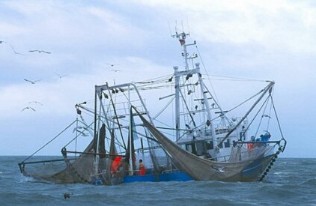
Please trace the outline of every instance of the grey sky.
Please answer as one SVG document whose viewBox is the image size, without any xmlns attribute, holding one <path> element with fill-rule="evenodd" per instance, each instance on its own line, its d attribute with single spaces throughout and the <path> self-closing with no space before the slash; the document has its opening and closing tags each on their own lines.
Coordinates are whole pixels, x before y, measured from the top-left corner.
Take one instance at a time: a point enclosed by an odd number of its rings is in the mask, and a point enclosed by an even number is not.
<svg viewBox="0 0 316 206">
<path fill-rule="evenodd" d="M 50 1 L 28 0 L 29 1 L 5 0 L 0 2 L 0 113 L 1 134 L 0 155 L 28 155 L 37 149 L 75 118 L 74 104 L 84 101 L 92 102 L 94 89 L 94 85 L 109 82 L 118 82 L 143 80 L 172 73 L 172 66 L 183 64 L 179 54 L 180 47 L 170 35 L 176 28 L 190 32 L 192 40 L 197 40 L 204 62 L 209 74 L 276 81 L 275 98 L 284 134 L 288 141 L 288 147 L 283 157 L 316 157 L 314 125 L 316 98 L 315 86 L 316 70 L 316 6 L 314 1 L 269 0 L 265 1 L 253 0 L 202 1 L 196 0 L 183 1 L 177 0 L 156 1 L 152 0 L 136 1 L 64 1 L 60 0 Z M 20 111 L 32 101 L 39 101 L 44 105 L 36 105 L 36 112 Z M 35 84 L 27 83 L 24 79 L 41 80 Z M 52 54 L 33 52 L 29 50 L 43 50 Z M 113 68 L 121 71 L 114 73 Z M 55 148 L 58 155 L 60 148 Z"/>
</svg>

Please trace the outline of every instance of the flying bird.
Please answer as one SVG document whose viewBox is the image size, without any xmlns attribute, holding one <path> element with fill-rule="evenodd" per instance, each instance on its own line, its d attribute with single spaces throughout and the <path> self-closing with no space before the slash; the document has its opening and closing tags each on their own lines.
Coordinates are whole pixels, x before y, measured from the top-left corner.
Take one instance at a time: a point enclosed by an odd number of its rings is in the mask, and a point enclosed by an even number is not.
<svg viewBox="0 0 316 206">
<path fill-rule="evenodd" d="M 9 45 L 14 53 L 18 55 L 24 55 L 20 53 L 15 50 L 13 46 L 9 44 Z"/>
<path fill-rule="evenodd" d="M 35 52 L 42 53 L 51 54 L 51 52 L 42 50 L 29 50 L 29 52 Z"/>
<path fill-rule="evenodd" d="M 60 79 L 68 75 L 63 75 L 55 72 L 55 73 Z"/>
<path fill-rule="evenodd" d="M 43 104 L 40 102 L 36 101 L 32 101 L 28 103 L 31 104 L 38 104 L 42 106 Z"/>
<path fill-rule="evenodd" d="M 11 49 L 12 50 L 14 54 L 20 55 L 24 55 L 16 51 L 12 45 L 5 41 L 1 40 L 0 43 L 0 44 L 4 43 L 8 44 Z"/>
<path fill-rule="evenodd" d="M 32 107 L 26 106 L 28 107 L 23 108 L 21 111 L 21 112 L 27 110 L 37 111 Z"/>
<path fill-rule="evenodd" d="M 116 67 L 120 65 L 120 64 L 113 63 L 105 62 L 105 66 L 106 65 L 109 67 L 114 67 L 115 66 Z"/>
<path fill-rule="evenodd" d="M 83 133 L 85 132 L 77 129 L 74 131 L 82 135 L 83 136 L 89 136 L 85 133 Z"/>
<path fill-rule="evenodd" d="M 25 81 L 31 83 L 31 84 L 35 84 L 35 83 L 40 81 L 41 80 L 36 80 L 34 81 L 26 79 L 24 79 Z"/>
<path fill-rule="evenodd" d="M 77 126 L 79 127 L 75 127 L 73 130 L 73 134 L 75 132 L 81 134 L 83 136 L 89 136 L 84 132 L 87 131 L 89 132 L 88 128 L 80 126 Z"/>
</svg>

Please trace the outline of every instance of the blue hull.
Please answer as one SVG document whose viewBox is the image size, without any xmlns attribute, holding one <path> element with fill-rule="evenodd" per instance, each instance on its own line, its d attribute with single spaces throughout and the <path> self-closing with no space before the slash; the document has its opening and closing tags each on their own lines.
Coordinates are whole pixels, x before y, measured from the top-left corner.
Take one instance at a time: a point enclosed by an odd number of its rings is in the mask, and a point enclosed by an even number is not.
<svg viewBox="0 0 316 206">
<path fill-rule="evenodd" d="M 125 176 L 123 182 L 123 183 L 142 182 L 152 182 L 171 181 L 187 181 L 192 180 L 192 178 L 184 172 L 180 171 L 174 171 L 170 172 L 156 175 L 152 174 L 148 174 L 141 176 L 137 175 L 129 176 Z"/>
</svg>

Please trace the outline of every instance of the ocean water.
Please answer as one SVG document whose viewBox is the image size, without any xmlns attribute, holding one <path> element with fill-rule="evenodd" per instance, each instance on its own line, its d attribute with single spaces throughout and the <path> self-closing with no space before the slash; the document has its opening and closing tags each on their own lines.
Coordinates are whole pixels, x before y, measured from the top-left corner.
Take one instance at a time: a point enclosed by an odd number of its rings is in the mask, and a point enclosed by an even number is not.
<svg viewBox="0 0 316 206">
<path fill-rule="evenodd" d="M 26 157 L 0 156 L 0 206 L 13 205 L 91 205 L 151 205 L 149 206 L 161 205 L 165 206 L 172 205 L 220 205 L 218 206 L 230 205 L 316 205 L 316 159 L 279 158 L 276 162 L 263 182 L 252 182 L 250 183 L 238 182 L 229 183 L 216 181 L 204 181 L 141 183 L 132 183 L 113 186 L 97 186 L 85 184 L 57 184 L 40 182 L 33 179 L 22 176 L 19 171 L 17 163 L 23 160 Z M 64 200 L 64 193 L 70 193 L 70 198 Z"/>
</svg>

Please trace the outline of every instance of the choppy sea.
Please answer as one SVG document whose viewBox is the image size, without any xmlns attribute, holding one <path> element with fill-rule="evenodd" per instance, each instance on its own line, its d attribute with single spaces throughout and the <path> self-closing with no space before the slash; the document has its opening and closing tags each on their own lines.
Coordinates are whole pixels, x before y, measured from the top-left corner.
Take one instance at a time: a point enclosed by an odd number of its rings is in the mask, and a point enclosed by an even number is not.
<svg viewBox="0 0 316 206">
<path fill-rule="evenodd" d="M 172 205 L 220 205 L 218 206 L 230 205 L 316 205 L 316 159 L 286 158 L 278 158 L 264 181 L 247 183 L 241 182 L 230 183 L 215 181 L 163 182 L 139 183 L 131 183 L 114 186 L 97 186 L 85 184 L 57 184 L 40 182 L 33 179 L 22 176 L 19 171 L 18 162 L 22 161 L 25 157 L 8 156 L 0 156 L 0 206 L 13 205 L 91 205 L 151 205 L 149 206 L 161 205 L 165 206 Z M 64 199 L 64 193 L 70 193 L 70 198 Z"/>
</svg>

